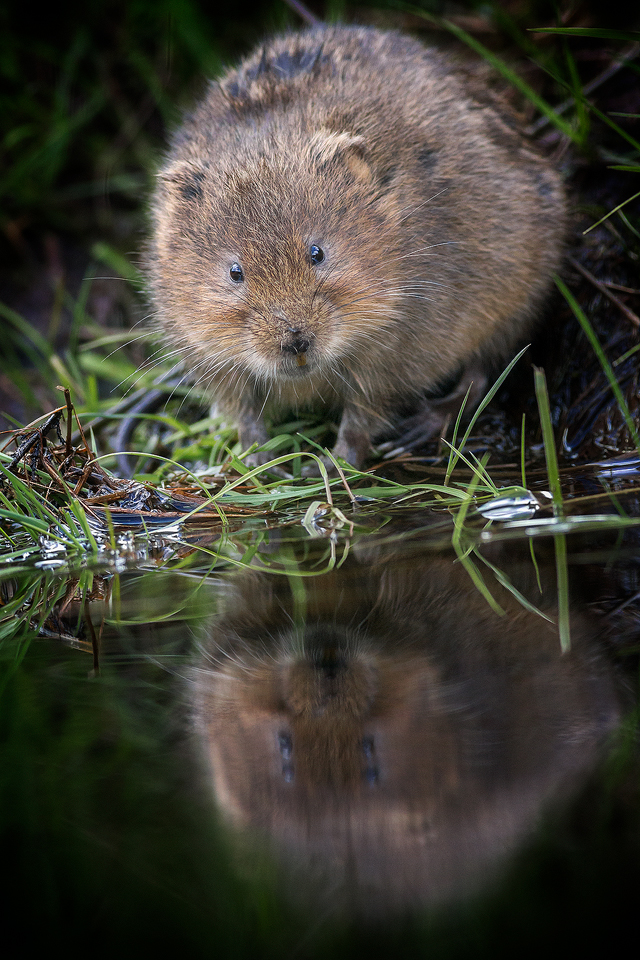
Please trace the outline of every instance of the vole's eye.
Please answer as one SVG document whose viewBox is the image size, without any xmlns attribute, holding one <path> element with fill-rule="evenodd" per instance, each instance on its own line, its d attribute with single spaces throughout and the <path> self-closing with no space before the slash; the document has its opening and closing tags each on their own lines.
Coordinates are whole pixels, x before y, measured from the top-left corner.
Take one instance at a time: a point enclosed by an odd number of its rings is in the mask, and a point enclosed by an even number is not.
<svg viewBox="0 0 640 960">
<path fill-rule="evenodd" d="M 229 270 L 229 275 L 232 281 L 236 283 L 240 283 L 244 281 L 244 276 L 243 271 L 239 263 L 233 262 Z"/>
<path fill-rule="evenodd" d="M 309 253 L 312 263 L 316 265 L 321 263 L 324 261 L 325 257 L 324 251 L 318 245 L 312 244 L 309 249 Z"/>
</svg>

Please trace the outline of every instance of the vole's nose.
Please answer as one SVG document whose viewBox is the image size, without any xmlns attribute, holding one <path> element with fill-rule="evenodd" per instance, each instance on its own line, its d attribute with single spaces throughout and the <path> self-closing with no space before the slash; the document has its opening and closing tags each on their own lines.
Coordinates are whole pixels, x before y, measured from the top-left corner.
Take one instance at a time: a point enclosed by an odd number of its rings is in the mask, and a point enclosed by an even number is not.
<svg viewBox="0 0 640 960">
<path fill-rule="evenodd" d="M 303 354 L 307 352 L 310 346 L 310 341 L 299 328 L 295 328 L 287 326 L 287 338 L 282 343 L 281 347 L 282 351 L 296 355 Z"/>
</svg>

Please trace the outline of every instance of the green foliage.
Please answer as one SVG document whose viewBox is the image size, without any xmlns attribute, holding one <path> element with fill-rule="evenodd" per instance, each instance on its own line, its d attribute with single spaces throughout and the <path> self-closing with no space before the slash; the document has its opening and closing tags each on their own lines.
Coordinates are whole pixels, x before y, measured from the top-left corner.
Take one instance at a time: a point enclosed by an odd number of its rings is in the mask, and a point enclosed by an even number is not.
<svg viewBox="0 0 640 960">
<path fill-rule="evenodd" d="M 133 0 L 112 0 L 106 3 L 65 3 L 57 11 L 54 19 L 32 17 L 26 33 L 23 12 L 17 4 L 4 6 L 1 16 L 0 83 L 0 141 L 3 147 L 0 169 L 0 214 L 7 222 L 19 217 L 63 229 L 83 215 L 87 199 L 95 212 L 102 208 L 103 224 L 112 219 L 103 202 L 125 210 L 136 207 L 146 192 L 162 146 L 163 126 L 175 124 L 185 90 L 220 72 L 224 60 L 246 48 L 261 29 L 230 17 L 213 19 L 206 4 L 193 0 Z"/>
</svg>

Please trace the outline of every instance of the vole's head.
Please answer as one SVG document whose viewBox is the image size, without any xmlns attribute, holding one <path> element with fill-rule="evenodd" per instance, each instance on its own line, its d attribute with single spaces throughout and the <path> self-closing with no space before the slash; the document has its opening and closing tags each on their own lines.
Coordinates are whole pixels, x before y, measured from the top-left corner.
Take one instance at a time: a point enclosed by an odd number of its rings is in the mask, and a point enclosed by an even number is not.
<svg viewBox="0 0 640 960">
<path fill-rule="evenodd" d="M 156 223 L 151 271 L 161 319 L 174 344 L 198 364 L 205 380 L 230 371 L 263 383 L 290 381 L 301 384 L 315 376 L 326 379 L 332 369 L 371 350 L 394 315 L 396 250 L 393 226 L 397 217 L 393 198 L 369 165 L 362 137 L 322 130 L 311 135 L 255 133 L 252 139 L 225 146 L 218 157 L 214 143 L 203 163 L 192 141 L 161 171 L 154 204 Z"/>
</svg>

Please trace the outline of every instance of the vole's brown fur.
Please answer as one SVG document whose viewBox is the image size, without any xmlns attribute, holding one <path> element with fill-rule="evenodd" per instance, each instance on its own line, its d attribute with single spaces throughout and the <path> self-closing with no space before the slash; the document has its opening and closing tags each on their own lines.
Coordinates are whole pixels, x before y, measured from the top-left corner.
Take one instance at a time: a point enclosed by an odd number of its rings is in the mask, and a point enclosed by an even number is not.
<svg viewBox="0 0 640 960">
<path fill-rule="evenodd" d="M 403 35 L 366 28 L 330 27 L 275 38 L 216 83 L 178 131 L 159 180 L 153 203 L 154 227 L 149 260 L 151 285 L 166 340 L 187 362 L 194 378 L 207 384 L 220 407 L 237 420 L 243 445 L 266 440 L 263 410 L 322 405 L 343 410 L 335 453 L 360 466 L 372 441 L 402 408 L 421 405 L 424 437 L 440 428 L 445 415 L 438 403 L 424 398 L 460 375 L 459 397 L 489 358 L 508 358 L 536 315 L 560 259 L 566 207 L 559 177 L 519 134 L 510 115 L 497 109 L 452 67 L 447 56 Z"/>
</svg>

